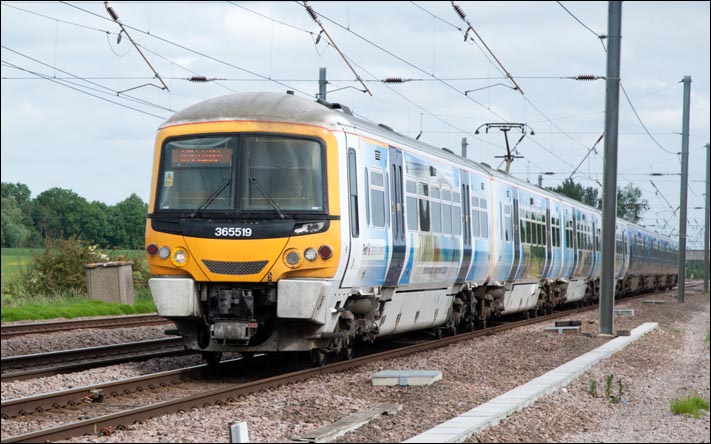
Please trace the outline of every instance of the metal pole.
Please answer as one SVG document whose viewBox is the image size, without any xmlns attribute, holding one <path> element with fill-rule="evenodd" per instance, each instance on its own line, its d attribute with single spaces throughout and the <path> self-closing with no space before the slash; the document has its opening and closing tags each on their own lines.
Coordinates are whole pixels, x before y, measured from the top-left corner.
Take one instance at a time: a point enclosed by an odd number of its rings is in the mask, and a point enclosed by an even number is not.
<svg viewBox="0 0 711 444">
<path fill-rule="evenodd" d="M 326 76 L 326 67 L 320 67 L 319 70 L 319 91 L 318 98 L 324 101 L 326 101 L 326 87 L 327 83 Z"/>
<path fill-rule="evenodd" d="M 604 156 L 602 228 L 602 244 L 600 286 L 599 313 L 600 322 L 599 333 L 611 335 L 613 331 L 613 314 L 615 279 L 614 271 L 615 259 L 615 237 L 617 202 L 617 154 L 619 110 L 620 61 L 621 51 L 621 25 L 622 1 L 610 1 L 608 11 L 608 44 L 606 86 Z"/>
<path fill-rule="evenodd" d="M 707 143 L 706 145 L 707 151 L 706 174 L 706 198 L 705 213 L 704 258 L 704 293 L 709 293 L 709 276 L 711 265 L 709 256 L 710 254 L 710 247 L 709 243 L 711 234 L 709 230 L 709 221 L 711 209 L 711 145 Z"/>
<path fill-rule="evenodd" d="M 684 76 L 682 82 L 684 83 L 683 100 L 682 131 L 682 164 L 680 192 L 681 199 L 680 208 L 679 233 L 679 244 L 678 289 L 677 300 L 682 303 L 684 302 L 685 292 L 685 273 L 687 230 L 687 200 L 688 178 L 689 127 L 690 96 L 691 76 Z"/>
<path fill-rule="evenodd" d="M 464 158 L 467 158 L 468 153 L 467 152 L 467 148 L 468 144 L 467 139 L 466 137 L 463 137 L 461 143 L 461 148 L 462 154 L 460 155 Z"/>
<path fill-rule="evenodd" d="M 539 175 L 538 178 L 538 187 L 542 188 L 543 186 L 543 179 L 542 175 Z"/>
</svg>

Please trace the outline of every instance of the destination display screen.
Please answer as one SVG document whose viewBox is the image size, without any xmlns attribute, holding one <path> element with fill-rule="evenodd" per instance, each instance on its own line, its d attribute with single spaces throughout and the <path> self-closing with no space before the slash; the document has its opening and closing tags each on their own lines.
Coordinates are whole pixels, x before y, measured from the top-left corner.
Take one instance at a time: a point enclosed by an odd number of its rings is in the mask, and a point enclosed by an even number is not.
<svg viewBox="0 0 711 444">
<path fill-rule="evenodd" d="M 203 166 L 231 166 L 232 162 L 232 148 L 208 149 L 182 148 L 173 148 L 171 151 L 171 167 L 178 167 Z"/>
</svg>

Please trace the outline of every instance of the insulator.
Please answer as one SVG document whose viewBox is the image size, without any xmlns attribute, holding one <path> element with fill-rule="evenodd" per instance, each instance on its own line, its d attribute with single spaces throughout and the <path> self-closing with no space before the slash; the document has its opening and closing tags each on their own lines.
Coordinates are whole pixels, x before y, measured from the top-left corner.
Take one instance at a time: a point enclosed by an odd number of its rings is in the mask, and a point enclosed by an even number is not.
<svg viewBox="0 0 711 444">
<path fill-rule="evenodd" d="M 315 22 L 318 22 L 318 18 L 315 12 L 312 8 L 311 6 L 307 5 L 305 7 L 307 12 Z"/>
<path fill-rule="evenodd" d="M 591 81 L 599 79 L 599 77 L 594 75 L 580 75 L 575 78 L 576 80 L 585 81 Z"/>
<path fill-rule="evenodd" d="M 385 79 L 384 78 L 383 83 L 404 83 L 406 80 L 402 78 L 398 77 L 389 77 Z"/>
<path fill-rule="evenodd" d="M 119 20 L 119 16 L 118 15 L 111 6 L 106 5 L 106 9 L 107 11 L 114 21 L 118 21 Z"/>
<path fill-rule="evenodd" d="M 460 17 L 463 21 L 464 20 L 466 19 L 466 15 L 462 9 L 461 8 L 461 7 L 453 3 L 452 5 L 456 12 Z"/>
<path fill-rule="evenodd" d="M 188 79 L 188 80 L 192 82 L 207 82 L 208 80 L 206 76 L 193 76 Z"/>
</svg>

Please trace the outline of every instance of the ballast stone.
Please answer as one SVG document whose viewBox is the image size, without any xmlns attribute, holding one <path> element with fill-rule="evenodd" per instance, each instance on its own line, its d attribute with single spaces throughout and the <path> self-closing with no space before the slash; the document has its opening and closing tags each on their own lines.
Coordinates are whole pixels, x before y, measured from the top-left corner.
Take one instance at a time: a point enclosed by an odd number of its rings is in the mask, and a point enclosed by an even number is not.
<svg viewBox="0 0 711 444">
<path fill-rule="evenodd" d="M 415 386 L 430 385 L 437 381 L 442 379 L 442 372 L 438 370 L 384 370 L 373 375 L 372 382 L 374 386 Z"/>
</svg>

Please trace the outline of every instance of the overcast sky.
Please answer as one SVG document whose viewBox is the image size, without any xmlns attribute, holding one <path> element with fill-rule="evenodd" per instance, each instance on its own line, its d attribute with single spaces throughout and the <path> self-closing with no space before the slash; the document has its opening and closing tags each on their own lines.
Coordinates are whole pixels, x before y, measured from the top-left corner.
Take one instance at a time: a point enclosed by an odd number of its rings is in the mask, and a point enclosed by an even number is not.
<svg viewBox="0 0 711 444">
<path fill-rule="evenodd" d="M 527 134 L 516 149 L 523 158 L 514 160 L 511 174 L 534 183 L 544 171 L 543 186 L 557 186 L 580 164 L 573 179 L 586 186 L 599 186 L 603 164 L 603 142 L 583 161 L 604 130 L 605 80 L 577 81 L 567 77 L 606 74 L 606 42 L 597 36 L 607 34 L 608 2 L 457 2 L 476 34 L 468 28 L 449 2 L 308 2 L 329 34 L 373 95 L 366 94 L 362 85 L 299 2 L 109 2 L 129 34 L 122 33 L 101 2 L 32 2 L 2 2 L 2 181 L 25 183 L 35 196 L 52 187 L 70 189 L 89 200 L 114 204 L 134 193 L 148 201 L 154 138 L 159 125 L 174 113 L 204 99 L 242 91 L 294 91 L 299 95 L 313 98 L 318 91 L 318 67 L 327 67 L 329 101 L 346 104 L 359 116 L 391 126 L 399 132 L 459 152 L 463 136 L 469 140 L 469 158 L 498 167 L 505 152 L 504 138 L 498 130 L 473 134 L 481 124 L 500 122 L 526 123 L 536 134 Z M 618 184 L 635 183 L 651 205 L 640 223 L 678 235 L 678 220 L 672 211 L 679 206 L 683 76 L 691 76 L 689 247 L 702 247 L 703 208 L 706 153 L 704 145 L 709 142 L 709 2 L 623 2 L 621 80 L 633 106 L 621 92 Z M 198 83 L 185 80 L 197 74 L 213 81 Z M 383 84 L 388 77 L 410 80 L 399 84 Z M 514 83 L 503 75 L 505 68 L 523 93 L 513 90 Z M 133 46 L 128 35 L 137 43 L 149 64 Z M 511 130 L 512 146 L 521 134 Z"/>
</svg>

